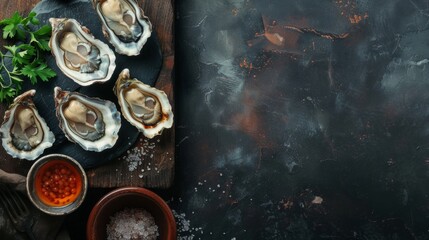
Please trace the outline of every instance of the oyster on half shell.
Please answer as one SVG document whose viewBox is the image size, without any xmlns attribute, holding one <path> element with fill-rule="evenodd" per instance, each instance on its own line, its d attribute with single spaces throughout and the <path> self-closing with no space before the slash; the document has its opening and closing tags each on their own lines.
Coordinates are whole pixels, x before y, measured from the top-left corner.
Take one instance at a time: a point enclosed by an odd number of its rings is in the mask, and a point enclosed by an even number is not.
<svg viewBox="0 0 429 240">
<path fill-rule="evenodd" d="M 116 67 L 115 61 L 116 57 L 113 51 L 104 43 L 99 40 L 95 39 L 88 29 L 80 25 L 75 19 L 57 18 L 50 18 L 49 20 L 52 26 L 52 34 L 50 40 L 50 45 L 52 53 L 55 57 L 57 65 L 63 73 L 77 83 L 83 86 L 87 86 L 97 82 L 104 82 L 110 79 Z"/>
<path fill-rule="evenodd" d="M 173 112 L 167 96 L 164 92 L 145 84 L 138 80 L 130 78 L 130 74 L 128 69 L 124 69 L 120 74 L 115 84 L 114 92 L 117 97 L 124 118 L 128 121 L 147 137 L 152 138 L 157 135 L 161 134 L 163 129 L 172 127 L 173 121 Z"/>
<path fill-rule="evenodd" d="M 147 17 L 145 16 L 143 11 L 134 0 L 92 0 L 94 7 L 102 22 L 103 33 L 105 36 L 116 49 L 114 50 L 120 54 L 131 56 L 139 55 L 142 48 L 147 41 L 147 40 L 151 35 L 152 25 Z"/>
<path fill-rule="evenodd" d="M 78 144 L 85 150 L 99 152 L 114 146 L 118 138 L 118 133 L 121 126 L 121 121 L 120 114 L 117 110 L 115 104 L 109 101 L 96 98 L 92 98 L 76 92 L 63 91 L 60 87 L 55 87 L 54 94 L 56 110 L 56 114 L 59 121 L 59 125 L 69 140 Z"/>
<path fill-rule="evenodd" d="M 13 102 L 5 113 L 4 121 L 0 129 L 2 144 L 7 153 L 16 158 L 31 160 L 35 159 L 42 154 L 45 149 L 51 147 L 55 140 L 55 136 L 50 130 L 45 121 L 39 114 L 33 102 L 32 98 L 36 92 L 35 90 L 29 90 L 15 98 Z"/>
</svg>

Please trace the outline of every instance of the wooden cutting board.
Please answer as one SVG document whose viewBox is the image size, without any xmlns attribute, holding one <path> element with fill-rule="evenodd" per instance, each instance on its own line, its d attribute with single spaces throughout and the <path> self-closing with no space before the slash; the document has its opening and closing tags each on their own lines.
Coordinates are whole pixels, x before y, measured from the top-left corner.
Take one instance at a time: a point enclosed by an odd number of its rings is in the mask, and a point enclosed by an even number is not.
<svg viewBox="0 0 429 240">
<path fill-rule="evenodd" d="M 151 188 L 167 188 L 171 186 L 174 178 L 175 148 L 175 133 L 174 125 L 172 129 L 164 130 L 162 135 L 149 140 L 141 134 L 135 144 L 130 146 L 129 150 L 120 157 L 109 162 L 91 169 L 87 169 L 88 180 L 91 187 L 106 187 L 137 186 Z M 156 31 L 163 56 L 163 64 L 157 81 L 155 87 L 164 91 L 168 96 L 174 110 L 173 72 L 174 64 L 174 48 L 173 29 L 174 13 L 173 9 L 174 0 L 139 0 L 138 2 L 152 23 L 155 31 Z M 13 1 L 0 1 L 0 8 L 4 10 L 0 12 L 0 19 L 9 17 L 16 11 L 22 14 L 28 14 L 39 1 L 37 0 L 17 0 Z M 0 169 L 25 175 L 33 162 L 25 160 L 13 159 L 0 148 Z M 7 106 L 0 105 L 0 117 L 2 119 Z"/>
</svg>

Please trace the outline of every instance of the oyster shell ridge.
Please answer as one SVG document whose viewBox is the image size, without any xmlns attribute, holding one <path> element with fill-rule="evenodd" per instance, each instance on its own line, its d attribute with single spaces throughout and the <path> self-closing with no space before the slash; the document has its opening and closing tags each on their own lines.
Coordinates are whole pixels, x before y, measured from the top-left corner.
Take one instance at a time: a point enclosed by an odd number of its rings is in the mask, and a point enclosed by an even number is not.
<svg viewBox="0 0 429 240">
<path fill-rule="evenodd" d="M 132 9 L 135 15 L 137 20 L 143 29 L 143 36 L 140 36 L 137 42 L 126 43 L 120 39 L 117 34 L 115 34 L 114 30 L 110 29 L 106 20 L 100 8 L 103 3 L 108 2 L 105 0 L 92 0 L 93 5 L 102 23 L 103 34 L 110 43 L 115 47 L 115 51 L 120 54 L 131 56 L 135 56 L 139 55 L 143 47 L 146 43 L 148 38 L 151 36 L 152 28 L 152 24 L 147 16 L 144 15 L 144 11 L 139 7 L 136 1 L 132 0 L 118 0 L 128 4 Z"/>
<path fill-rule="evenodd" d="M 41 117 L 36 108 L 32 99 L 36 92 L 36 90 L 32 89 L 23 93 L 15 98 L 13 102 L 5 113 L 4 120 L 0 128 L 0 137 L 2 141 L 2 145 L 6 152 L 13 157 L 23 159 L 30 160 L 34 160 L 42 154 L 44 150 L 52 146 L 55 141 L 55 136 L 50 130 L 45 120 Z M 11 129 L 15 123 L 14 118 L 16 113 L 16 109 L 20 106 L 25 109 L 30 109 L 36 118 L 36 120 L 41 127 L 43 131 L 43 136 L 41 141 L 36 146 L 29 151 L 24 149 L 17 149 L 18 147 L 14 143 L 13 139 L 14 135 L 10 133 Z"/>
<path fill-rule="evenodd" d="M 120 73 L 113 90 L 118 99 L 122 114 L 127 121 L 132 125 L 136 127 L 144 136 L 148 138 L 152 138 L 158 135 L 161 135 L 163 130 L 166 129 L 171 128 L 173 124 L 174 114 L 173 114 L 171 105 L 169 102 L 167 94 L 163 91 L 150 86 L 136 79 L 131 79 L 130 74 L 128 69 L 125 69 Z M 154 95 L 159 101 L 161 105 L 162 117 L 160 121 L 153 126 L 148 126 L 136 120 L 132 117 L 126 102 L 124 98 L 122 93 L 124 89 L 129 87 L 132 85 L 136 85 L 144 91 L 149 92 Z"/>
<path fill-rule="evenodd" d="M 113 74 L 116 67 L 116 56 L 109 46 L 92 35 L 89 29 L 82 25 L 76 20 L 72 18 L 50 18 L 49 21 L 52 27 L 52 34 L 49 43 L 52 55 L 54 56 L 57 66 L 64 74 L 75 82 L 82 86 L 88 86 L 96 82 L 101 83 L 108 81 Z M 78 31 L 78 35 L 82 37 L 98 49 L 101 52 L 96 56 L 92 56 L 92 59 L 96 57 L 97 61 L 100 61 L 100 65 L 92 72 L 85 72 L 85 70 L 76 71 L 71 69 L 66 65 L 65 58 L 65 52 L 60 46 L 60 41 L 62 40 L 63 34 L 66 30 L 69 32 Z"/>
<path fill-rule="evenodd" d="M 89 151 L 100 152 L 106 149 L 112 148 L 115 144 L 118 139 L 118 135 L 121 125 L 121 115 L 119 111 L 118 112 L 114 103 L 110 101 L 97 98 L 91 97 L 75 92 L 64 91 L 59 87 L 55 87 L 54 92 L 55 103 L 56 109 L 56 115 L 58 119 L 60 128 L 63 132 L 68 140 L 79 145 L 85 150 Z M 86 101 L 90 101 L 99 102 L 96 104 L 105 108 L 105 111 L 101 111 L 103 117 L 103 121 L 108 118 L 108 123 L 105 123 L 104 135 L 99 139 L 95 141 L 89 141 L 82 138 L 71 132 L 67 127 L 66 119 L 61 108 L 63 104 L 68 102 L 72 98 L 79 98 L 86 99 Z"/>
</svg>

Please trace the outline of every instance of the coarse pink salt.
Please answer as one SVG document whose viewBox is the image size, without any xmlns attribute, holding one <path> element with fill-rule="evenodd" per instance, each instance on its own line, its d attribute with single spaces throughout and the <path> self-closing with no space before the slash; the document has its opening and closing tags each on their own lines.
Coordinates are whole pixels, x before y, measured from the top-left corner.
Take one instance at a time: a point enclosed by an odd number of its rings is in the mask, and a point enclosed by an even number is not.
<svg viewBox="0 0 429 240">
<path fill-rule="evenodd" d="M 159 235 L 158 228 L 153 217 L 150 213 L 143 209 L 139 208 L 128 208 L 121 211 L 117 212 L 111 217 L 110 216 L 110 221 L 107 225 L 107 240 L 156 240 Z"/>
</svg>

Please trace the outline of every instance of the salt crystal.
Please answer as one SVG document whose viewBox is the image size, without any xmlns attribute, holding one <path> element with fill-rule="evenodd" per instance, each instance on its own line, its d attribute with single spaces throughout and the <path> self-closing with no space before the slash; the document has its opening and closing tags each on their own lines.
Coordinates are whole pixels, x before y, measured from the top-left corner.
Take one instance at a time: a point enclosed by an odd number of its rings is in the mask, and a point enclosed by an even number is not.
<svg viewBox="0 0 429 240">
<path fill-rule="evenodd" d="M 156 144 L 145 139 L 143 145 L 144 146 L 137 147 L 127 150 L 127 155 L 122 158 L 123 160 L 127 161 L 128 165 L 128 169 L 129 171 L 133 171 L 137 169 L 137 167 L 142 165 L 143 160 L 144 156 L 148 156 L 151 158 L 155 157 L 153 152 L 156 147 Z"/>
<path fill-rule="evenodd" d="M 132 208 L 134 209 L 125 209 L 116 213 L 111 217 L 110 216 L 110 221 L 107 226 L 107 239 L 109 240 L 122 239 L 126 240 L 135 239 L 142 239 L 155 240 L 159 235 L 158 228 L 152 215 L 148 212 L 142 209 Z"/>
</svg>

